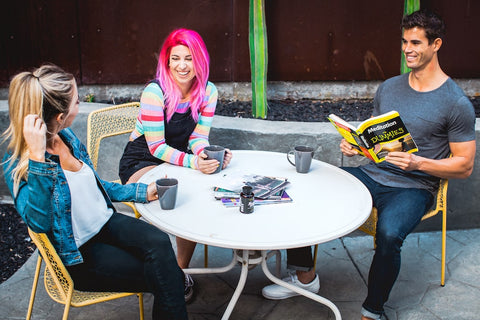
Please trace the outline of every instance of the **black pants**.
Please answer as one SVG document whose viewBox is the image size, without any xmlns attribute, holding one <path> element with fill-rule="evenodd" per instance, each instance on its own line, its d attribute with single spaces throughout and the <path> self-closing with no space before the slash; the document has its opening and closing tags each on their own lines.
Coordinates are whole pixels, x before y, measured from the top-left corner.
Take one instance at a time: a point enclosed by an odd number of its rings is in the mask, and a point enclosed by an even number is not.
<svg viewBox="0 0 480 320">
<path fill-rule="evenodd" d="M 168 235 L 152 225 L 140 220 L 115 212 L 98 234 L 79 248 L 85 262 L 66 267 L 75 283 L 76 289 L 87 291 L 144 292 L 151 292 L 154 296 L 152 319 L 188 319 L 184 297 L 184 275 L 178 264 Z"/>
<path fill-rule="evenodd" d="M 287 268 L 289 269 L 303 271 L 310 271 L 313 267 L 313 262 L 312 251 L 310 246 L 306 247 L 290 249 L 287 249 Z"/>
</svg>

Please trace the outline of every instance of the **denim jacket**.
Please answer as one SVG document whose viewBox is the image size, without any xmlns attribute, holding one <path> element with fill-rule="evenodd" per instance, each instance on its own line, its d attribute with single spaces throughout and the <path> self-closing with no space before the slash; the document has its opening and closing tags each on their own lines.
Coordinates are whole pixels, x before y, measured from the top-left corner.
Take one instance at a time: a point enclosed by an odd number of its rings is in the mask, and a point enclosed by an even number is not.
<svg viewBox="0 0 480 320">
<path fill-rule="evenodd" d="M 75 265 L 84 261 L 75 243 L 72 227 L 71 212 L 71 197 L 66 177 L 60 165 L 59 157 L 45 152 L 45 162 L 40 162 L 29 160 L 27 181 L 21 180 L 17 194 L 14 196 L 12 170 L 17 164 L 10 165 L 10 159 L 11 154 L 7 152 L 4 157 L 3 165 L 5 180 L 14 200 L 17 211 L 32 230 L 38 233 L 46 233 L 51 241 L 57 252 L 65 265 Z M 126 201 L 147 202 L 147 185 L 141 183 L 124 185 L 101 180 L 96 172 L 84 146 L 71 129 L 64 129 L 58 134 L 69 148 L 74 156 L 92 168 L 95 174 L 98 186 L 104 196 L 107 206 L 116 211 L 111 201 Z"/>
</svg>

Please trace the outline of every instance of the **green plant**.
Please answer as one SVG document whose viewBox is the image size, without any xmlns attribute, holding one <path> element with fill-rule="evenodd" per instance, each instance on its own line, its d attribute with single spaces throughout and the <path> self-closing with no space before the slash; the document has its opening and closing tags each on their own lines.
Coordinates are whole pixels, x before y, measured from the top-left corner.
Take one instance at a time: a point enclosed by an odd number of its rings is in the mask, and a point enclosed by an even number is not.
<svg viewBox="0 0 480 320">
<path fill-rule="evenodd" d="M 95 98 L 94 94 L 92 93 L 90 93 L 86 95 L 85 98 L 85 102 L 94 102 Z"/>
<path fill-rule="evenodd" d="M 405 0 L 404 5 L 404 16 L 412 13 L 419 10 L 420 8 L 420 0 Z M 404 54 L 403 55 L 403 51 L 401 51 L 401 60 L 400 73 L 402 74 L 406 73 L 410 71 L 410 68 L 407 67 Z"/>
<path fill-rule="evenodd" d="M 267 104 L 267 76 L 268 54 L 266 29 L 264 0 L 250 0 L 249 9 L 249 43 L 251 68 L 252 102 L 252 113 L 255 118 L 266 118 L 268 105 Z"/>
</svg>

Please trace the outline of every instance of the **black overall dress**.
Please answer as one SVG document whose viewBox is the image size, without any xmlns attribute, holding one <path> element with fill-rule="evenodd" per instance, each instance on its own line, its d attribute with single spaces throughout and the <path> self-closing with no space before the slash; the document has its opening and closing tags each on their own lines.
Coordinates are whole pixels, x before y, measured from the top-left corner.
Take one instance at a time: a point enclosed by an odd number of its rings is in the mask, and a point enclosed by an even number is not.
<svg viewBox="0 0 480 320">
<path fill-rule="evenodd" d="M 152 155 L 149 150 L 144 134 L 134 140 L 127 143 L 119 165 L 119 174 L 122 184 L 125 184 L 132 175 L 139 170 L 148 166 L 162 164 L 164 161 Z M 191 108 L 185 113 L 174 113 L 169 121 L 167 123 L 167 116 L 164 117 L 165 137 L 166 144 L 180 151 L 188 153 L 193 153 L 188 148 L 189 139 L 197 123 L 196 123 L 191 114 Z M 151 81 L 154 82 L 158 84 L 158 81 Z"/>
</svg>

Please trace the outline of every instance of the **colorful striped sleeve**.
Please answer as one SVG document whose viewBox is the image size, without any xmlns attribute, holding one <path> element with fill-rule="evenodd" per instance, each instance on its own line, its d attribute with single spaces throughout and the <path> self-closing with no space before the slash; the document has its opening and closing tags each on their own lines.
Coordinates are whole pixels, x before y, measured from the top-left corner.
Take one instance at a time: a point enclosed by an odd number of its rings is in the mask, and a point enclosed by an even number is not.
<svg viewBox="0 0 480 320">
<path fill-rule="evenodd" d="M 166 162 L 177 165 L 197 169 L 196 156 L 182 152 L 166 144 L 165 138 L 164 113 L 164 99 L 163 92 L 157 83 L 150 83 L 143 91 L 140 101 L 141 105 L 136 127 L 132 135 L 136 137 L 144 135 L 151 154 L 160 159 Z"/>
<path fill-rule="evenodd" d="M 140 101 L 140 110 L 137 119 L 135 128 L 131 135 L 130 139 L 133 140 L 139 137 L 144 134 L 147 127 L 150 131 L 152 127 L 161 126 L 161 128 L 157 128 L 157 131 L 163 131 L 164 124 L 163 120 L 164 100 L 163 93 L 159 86 L 154 83 L 149 83 L 145 88 L 142 93 Z"/>
<path fill-rule="evenodd" d="M 214 84 L 210 82 L 207 83 L 206 94 L 204 100 L 204 106 L 199 115 L 199 119 L 197 124 L 189 139 L 189 146 L 192 151 L 197 156 L 205 147 L 209 145 L 209 135 L 214 114 L 217 103 L 218 97 L 218 92 Z"/>
</svg>

